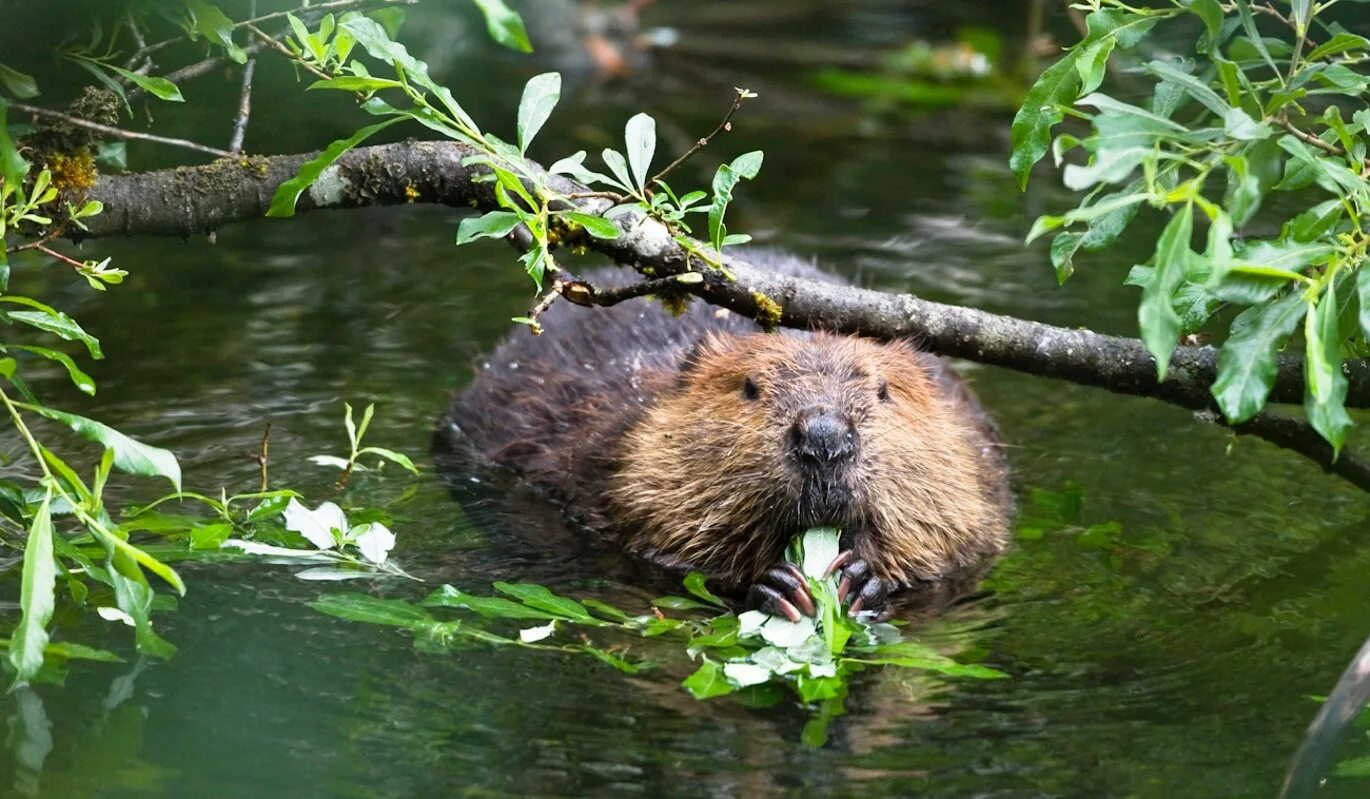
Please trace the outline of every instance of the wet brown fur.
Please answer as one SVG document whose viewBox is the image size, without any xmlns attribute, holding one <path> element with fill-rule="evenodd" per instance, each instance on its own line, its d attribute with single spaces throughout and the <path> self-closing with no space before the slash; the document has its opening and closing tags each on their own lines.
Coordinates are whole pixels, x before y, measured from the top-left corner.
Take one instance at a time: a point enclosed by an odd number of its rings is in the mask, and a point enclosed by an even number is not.
<svg viewBox="0 0 1370 799">
<path fill-rule="evenodd" d="M 516 330 L 490 359 L 439 430 L 439 447 L 471 446 L 560 497 L 575 518 L 614 535 L 625 549 L 668 567 L 700 569 L 735 585 L 746 585 L 780 560 L 790 537 L 816 524 L 838 524 L 844 541 L 884 579 L 905 587 L 932 588 L 975 578 L 1004 547 L 1011 508 L 1004 461 L 992 425 L 965 385 L 940 359 L 900 342 L 886 344 L 856 337 L 799 333 L 764 334 L 749 321 L 697 302 L 678 320 L 645 301 L 631 301 L 610 309 L 552 308 L 541 338 Z M 840 472 L 819 477 L 800 467 L 786 441 L 795 414 L 816 404 L 839 409 L 853 422 L 858 455 Z M 748 254 L 761 265 L 795 274 L 833 279 L 794 259 L 761 251 Z M 754 400 L 743 389 L 749 378 L 756 389 Z"/>
</svg>

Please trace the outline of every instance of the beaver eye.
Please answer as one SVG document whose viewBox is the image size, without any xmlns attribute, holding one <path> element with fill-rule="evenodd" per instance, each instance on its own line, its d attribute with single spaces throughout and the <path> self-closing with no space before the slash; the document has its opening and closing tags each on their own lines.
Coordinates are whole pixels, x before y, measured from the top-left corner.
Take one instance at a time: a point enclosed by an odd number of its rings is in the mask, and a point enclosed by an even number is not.
<svg viewBox="0 0 1370 799">
<path fill-rule="evenodd" d="M 744 379 L 742 390 L 744 398 L 750 401 L 758 400 L 759 394 L 759 389 L 750 376 Z"/>
<path fill-rule="evenodd" d="M 890 400 L 888 380 L 881 380 L 877 392 L 878 399 L 883 402 L 889 402 Z"/>
</svg>

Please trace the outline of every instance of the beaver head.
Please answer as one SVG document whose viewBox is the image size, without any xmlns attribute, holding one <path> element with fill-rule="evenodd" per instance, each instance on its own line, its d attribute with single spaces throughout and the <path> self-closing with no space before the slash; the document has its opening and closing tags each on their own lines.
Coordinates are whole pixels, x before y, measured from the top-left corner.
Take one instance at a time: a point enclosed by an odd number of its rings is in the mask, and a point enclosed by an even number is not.
<svg viewBox="0 0 1370 799">
<path fill-rule="evenodd" d="M 967 417 L 933 371 L 936 360 L 903 344 L 823 334 L 806 337 L 757 334 L 711 336 L 681 361 L 674 387 L 665 390 L 624 436 L 609 500 L 629 546 L 656 560 L 699 569 L 743 584 L 778 562 L 791 538 L 813 526 L 836 526 L 843 530 L 843 545 L 870 562 L 878 576 L 904 585 L 937 579 L 1003 548 L 1003 512 L 992 496 L 995 476 L 989 475 Z"/>
</svg>

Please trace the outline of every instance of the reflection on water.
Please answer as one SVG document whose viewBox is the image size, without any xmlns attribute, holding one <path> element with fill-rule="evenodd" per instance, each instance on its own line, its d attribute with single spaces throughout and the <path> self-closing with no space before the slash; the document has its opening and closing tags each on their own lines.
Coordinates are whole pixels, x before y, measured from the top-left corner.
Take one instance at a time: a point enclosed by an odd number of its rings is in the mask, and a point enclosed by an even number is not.
<svg viewBox="0 0 1370 799">
<path fill-rule="evenodd" d="M 924 635 L 1014 675 L 1009 681 L 936 684 L 917 674 L 865 674 L 822 750 L 799 744 L 805 713 L 792 706 L 753 711 L 724 700 L 697 704 L 677 687 L 689 666 L 673 648 L 634 642 L 662 668 L 631 678 L 584 658 L 474 649 L 439 657 L 417 653 L 402 633 L 324 618 L 304 605 L 325 589 L 258 564 L 185 565 L 190 594 L 158 624 L 181 651 L 172 662 L 82 666 L 66 682 L 6 696 L 0 795 L 66 797 L 97 796 L 768 795 L 794 791 L 842 796 L 1271 796 L 1309 718 L 1370 626 L 1364 499 L 1286 452 L 1226 435 L 1163 405 L 966 364 L 966 371 L 1007 434 L 1024 509 L 1024 534 L 987 580 L 986 594 L 953 609 Z M 100 400 L 69 396 L 56 374 L 42 388 L 63 403 L 180 453 L 190 487 L 248 489 L 257 481 L 251 453 L 271 422 L 274 479 L 322 491 L 333 477 L 303 459 L 339 449 L 341 401 L 378 403 L 374 443 L 426 457 L 432 422 L 531 295 L 507 248 L 454 248 L 455 211 L 418 207 L 248 223 L 221 230 L 216 241 L 109 241 L 86 245 L 132 271 L 129 281 L 102 297 L 49 275 L 47 294 L 103 339 L 109 360 L 92 365 Z M 534 152 L 540 159 L 611 144 L 631 112 L 649 110 L 674 150 L 715 125 L 737 84 L 759 91 L 731 132 L 681 173 L 678 184 L 705 184 L 716 160 L 761 147 L 766 167 L 736 200 L 733 226 L 857 276 L 863 284 L 1112 332 L 1132 333 L 1134 293 L 1120 284 L 1128 266 L 1146 257 L 1144 235 L 1085 262 L 1067 287 L 1057 288 L 1043 247 L 1020 244 L 1031 217 L 1065 201 L 1046 181 L 1022 196 L 1005 169 L 1007 116 L 995 111 L 865 115 L 861 105 L 822 94 L 808 79 L 827 55 L 947 36 L 964 23 L 995 24 L 1010 41 L 1023 27 L 1022 3 L 932 4 L 878 0 L 833 4 L 772 2 L 656 3 L 643 22 L 678 29 L 681 46 L 619 83 L 572 82 Z M 527 579 L 638 610 L 658 588 L 613 552 L 586 545 L 538 498 L 497 475 L 481 475 L 454 500 L 428 468 L 415 495 L 392 508 L 402 564 L 428 583 L 377 588 L 412 598 L 441 581 L 483 591 L 493 579 Z M 493 52 L 436 6 L 412 16 L 416 46 L 497 131 L 511 127 L 518 86 L 544 64 Z M 315 97 L 261 106 L 247 145 L 261 149 L 305 149 L 358 123 L 345 102 Z M 263 62 L 258 89 L 297 98 L 288 70 Z M 126 634 L 94 620 L 80 634 L 123 650 Z M 1365 783 L 1336 778 L 1325 795 L 1362 796 Z M 398 480 L 363 488 L 398 498 Z"/>
</svg>

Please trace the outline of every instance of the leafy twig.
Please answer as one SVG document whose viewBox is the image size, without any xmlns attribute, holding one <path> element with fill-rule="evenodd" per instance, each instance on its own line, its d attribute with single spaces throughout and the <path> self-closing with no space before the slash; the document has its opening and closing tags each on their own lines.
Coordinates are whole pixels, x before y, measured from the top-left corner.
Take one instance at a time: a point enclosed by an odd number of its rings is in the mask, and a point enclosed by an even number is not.
<svg viewBox="0 0 1370 799">
<path fill-rule="evenodd" d="M 246 24 L 246 29 L 259 39 L 261 44 L 274 50 L 283 55 L 289 60 L 297 64 L 313 74 L 323 80 L 330 80 L 333 76 L 299 59 L 287 48 L 276 39 L 270 36 L 254 25 Z"/>
</svg>

